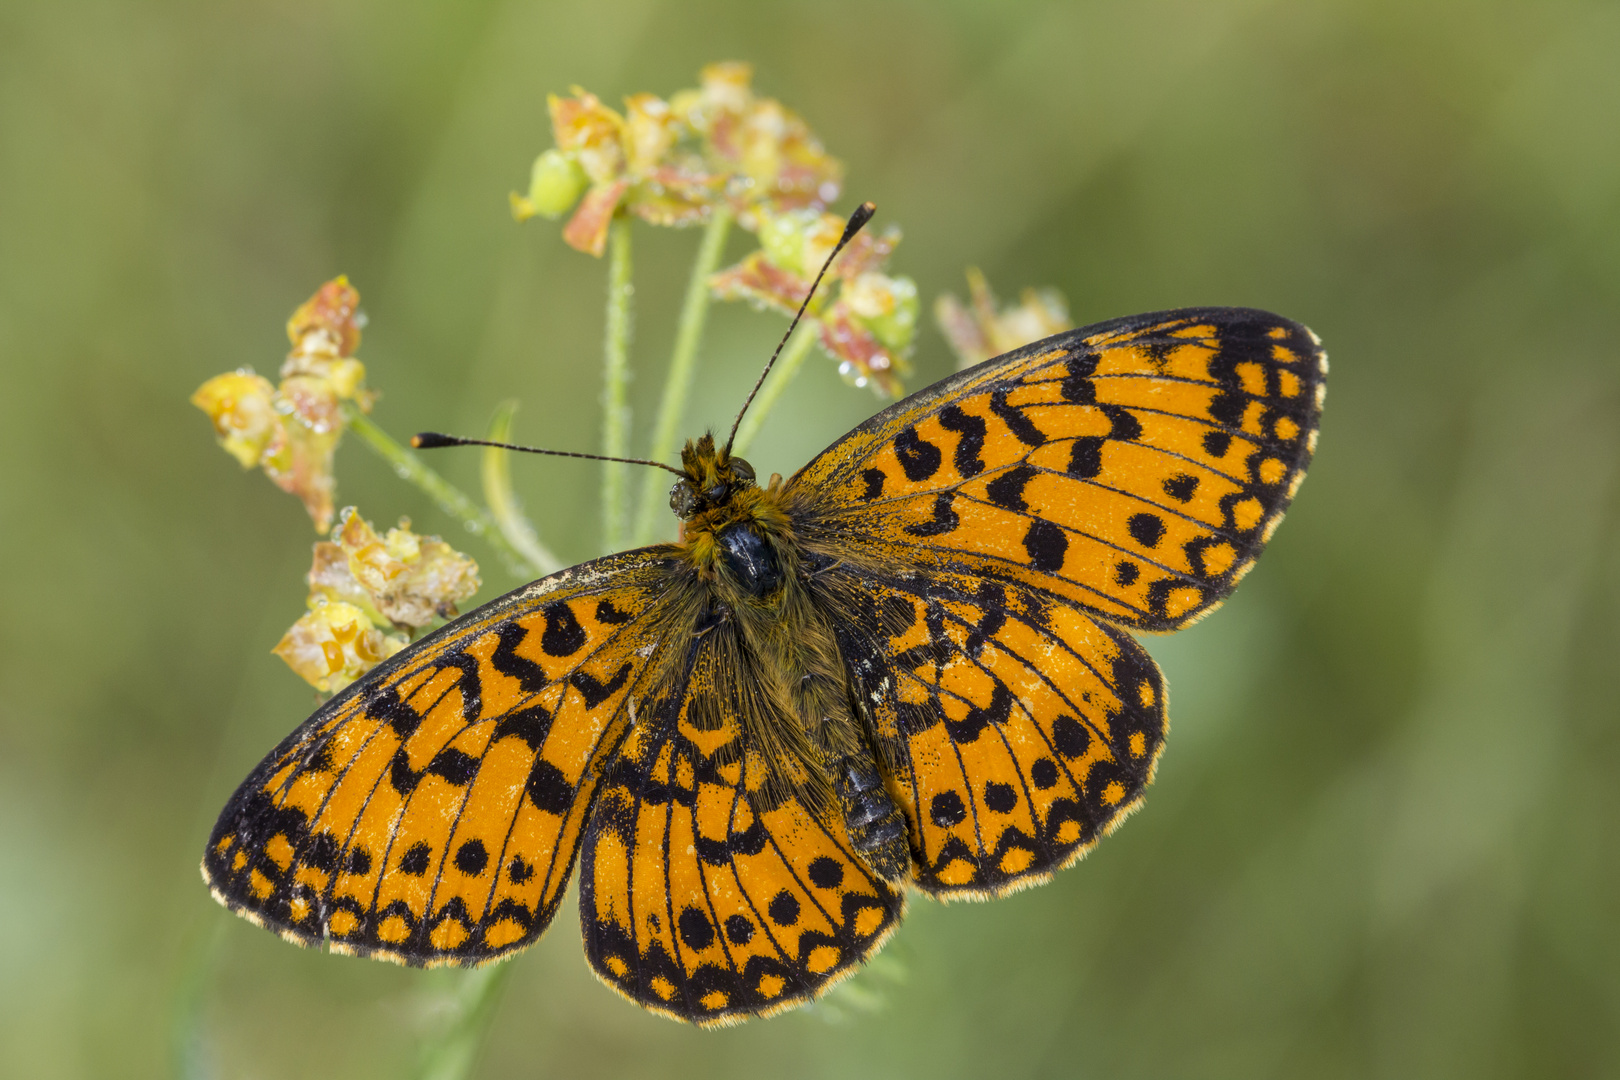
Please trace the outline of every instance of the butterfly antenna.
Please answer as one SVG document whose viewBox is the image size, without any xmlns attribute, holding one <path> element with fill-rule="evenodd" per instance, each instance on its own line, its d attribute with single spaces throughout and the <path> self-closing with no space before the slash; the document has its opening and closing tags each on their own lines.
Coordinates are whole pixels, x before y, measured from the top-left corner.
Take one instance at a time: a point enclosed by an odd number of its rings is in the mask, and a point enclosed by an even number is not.
<svg viewBox="0 0 1620 1080">
<path fill-rule="evenodd" d="M 683 471 L 663 463 L 646 459 L 613 457 L 588 453 L 551 450 L 482 439 L 461 437 L 432 432 L 423 432 L 412 436 L 410 442 L 413 447 L 419 449 L 432 449 L 455 446 L 484 446 L 531 453 L 642 465 L 660 468 L 682 477 L 686 475 Z"/>
<path fill-rule="evenodd" d="M 869 201 L 861 204 L 851 215 L 840 239 L 823 264 L 800 307 L 778 345 L 756 381 L 735 420 L 726 444 L 724 454 L 728 457 L 744 414 L 760 389 L 786 343 L 793 334 L 824 276 L 838 255 L 875 213 L 875 204 Z"/>
</svg>

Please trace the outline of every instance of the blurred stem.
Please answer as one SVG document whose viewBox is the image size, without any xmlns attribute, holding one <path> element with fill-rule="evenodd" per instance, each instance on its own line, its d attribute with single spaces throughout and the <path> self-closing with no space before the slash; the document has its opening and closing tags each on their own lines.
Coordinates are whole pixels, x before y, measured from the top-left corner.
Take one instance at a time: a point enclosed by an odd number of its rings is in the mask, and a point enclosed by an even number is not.
<svg viewBox="0 0 1620 1080">
<path fill-rule="evenodd" d="M 625 457 L 629 450 L 629 413 L 627 401 L 629 377 L 628 355 L 631 333 L 632 268 L 630 220 L 621 216 L 611 223 L 608 241 L 609 257 L 604 364 L 604 394 L 603 455 Z M 603 544 L 606 551 L 618 551 L 626 545 L 627 493 L 628 466 L 620 462 L 605 462 L 603 474 Z"/>
<path fill-rule="evenodd" d="M 715 271 L 722 256 L 733 217 L 728 207 L 722 205 L 714 210 L 705 230 L 691 274 L 682 308 L 674 347 L 648 458 L 655 461 L 667 461 L 672 455 L 695 373 L 697 355 L 711 299 L 708 280 Z M 654 542 L 666 487 L 660 470 L 650 470 L 646 476 L 634 534 L 636 545 Z"/>
<path fill-rule="evenodd" d="M 423 463 L 415 454 L 392 438 L 351 402 L 345 400 L 342 407 L 349 428 L 392 467 L 396 475 L 417 487 L 432 498 L 440 509 L 458 519 L 468 531 L 485 539 L 496 549 L 514 572 L 533 576 L 540 574 L 540 568 L 529 563 L 522 553 L 512 546 L 487 513 L 467 496 Z"/>
<path fill-rule="evenodd" d="M 482 479 L 484 496 L 492 516 L 502 535 L 526 560 L 545 574 L 554 573 L 562 568 L 560 561 L 540 540 L 531 522 L 526 518 L 512 488 L 509 469 L 510 451 L 495 447 L 484 447 L 482 454 Z M 498 406 L 489 426 L 487 438 L 492 441 L 509 442 L 512 423 L 519 402 L 509 399 Z"/>
<path fill-rule="evenodd" d="M 419 1080 L 462 1080 L 469 1075 L 477 1060 L 509 979 L 512 965 L 508 960 L 466 972 L 455 995 L 454 1012 L 444 1030 L 423 1044 L 417 1076 Z"/>
<path fill-rule="evenodd" d="M 733 454 L 740 456 L 747 450 L 763 425 L 765 419 L 792 380 L 796 376 L 819 332 L 819 323 L 808 317 L 801 324 L 787 344 L 772 371 L 740 425 L 733 447 Z"/>
</svg>

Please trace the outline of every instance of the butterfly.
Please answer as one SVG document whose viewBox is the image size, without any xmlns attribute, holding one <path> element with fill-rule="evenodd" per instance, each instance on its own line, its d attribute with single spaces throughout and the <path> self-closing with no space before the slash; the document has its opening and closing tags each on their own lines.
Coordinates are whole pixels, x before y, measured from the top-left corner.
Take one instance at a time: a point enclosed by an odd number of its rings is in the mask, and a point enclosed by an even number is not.
<svg viewBox="0 0 1620 1080">
<path fill-rule="evenodd" d="M 1176 631 L 1213 610 L 1253 566 L 1299 486 L 1315 447 L 1327 365 L 1318 339 L 1302 325 L 1258 310 L 1203 307 L 1132 316 L 1058 334 L 958 373 L 876 414 L 791 476 L 758 483 L 753 467 L 708 435 L 686 445 L 670 502 L 681 520 L 681 539 L 589 561 L 518 589 L 428 635 L 331 699 L 272 751 L 230 798 L 207 843 L 202 873 L 222 905 L 296 943 L 415 965 L 480 965 L 531 945 L 553 919 L 577 863 L 584 952 L 597 976 L 654 1012 L 711 1027 L 809 1001 L 876 952 L 901 921 L 909 889 L 943 899 L 996 897 L 1041 882 L 1078 859 L 1140 804 L 1167 734 L 1165 681 L 1134 633 Z"/>
</svg>

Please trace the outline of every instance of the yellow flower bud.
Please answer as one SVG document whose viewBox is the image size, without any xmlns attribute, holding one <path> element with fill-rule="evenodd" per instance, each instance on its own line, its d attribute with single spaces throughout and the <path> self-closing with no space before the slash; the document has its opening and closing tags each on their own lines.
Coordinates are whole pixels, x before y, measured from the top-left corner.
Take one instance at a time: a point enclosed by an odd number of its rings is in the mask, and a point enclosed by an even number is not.
<svg viewBox="0 0 1620 1080">
<path fill-rule="evenodd" d="M 529 189 L 526 196 L 512 195 L 514 215 L 520 221 L 537 214 L 552 219 L 558 218 L 573 207 L 589 183 L 584 170 L 576 159 L 560 150 L 552 148 L 539 155 L 532 166 Z"/>
<path fill-rule="evenodd" d="M 364 612 L 352 604 L 322 600 L 292 626 L 272 651 L 315 688 L 324 692 L 335 692 L 344 688 L 388 657 L 404 648 L 408 641 L 403 634 L 385 634 L 376 628 Z"/>
<path fill-rule="evenodd" d="M 282 421 L 273 404 L 274 389 L 268 380 L 247 369 L 215 376 L 203 384 L 191 397 L 191 402 L 209 415 L 222 447 L 240 462 L 244 470 L 259 464 L 267 448 L 280 432 Z"/>
</svg>

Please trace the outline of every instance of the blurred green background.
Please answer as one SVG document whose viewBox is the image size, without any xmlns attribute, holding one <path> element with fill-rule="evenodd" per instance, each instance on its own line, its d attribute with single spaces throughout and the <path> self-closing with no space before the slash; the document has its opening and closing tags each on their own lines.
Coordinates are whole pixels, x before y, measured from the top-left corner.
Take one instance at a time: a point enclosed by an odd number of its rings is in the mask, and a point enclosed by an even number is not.
<svg viewBox="0 0 1620 1080">
<path fill-rule="evenodd" d="M 1182 635 L 1149 641 L 1173 688 L 1174 731 L 1145 810 L 1054 883 L 989 905 L 918 902 L 883 962 L 825 1005 L 731 1030 L 701 1033 L 643 1013 L 595 982 L 582 962 L 571 900 L 544 941 L 519 959 L 477 1075 L 488 1077 L 1587 1077 L 1620 1074 L 1620 163 L 1620 11 L 1613 3 L 1114 0 L 1105 3 L 393 2 L 8 2 L 0 9 L 0 572 L 0 1073 L 33 1077 L 400 1077 L 462 979 L 298 950 L 218 909 L 195 871 L 205 833 L 233 785 L 314 703 L 268 649 L 301 609 L 312 531 L 298 504 L 223 455 L 187 395 L 209 375 L 247 364 L 272 373 L 287 350 L 283 321 L 327 277 L 349 273 L 371 319 L 360 354 L 383 396 L 374 415 L 390 431 L 480 431 L 499 399 L 521 398 L 517 437 L 563 447 L 596 446 L 604 265 L 564 247 L 552 222 L 512 223 L 505 198 L 550 139 L 543 94 L 579 83 L 607 99 L 690 86 L 709 60 L 752 60 L 758 89 L 798 109 L 849 168 L 843 210 L 868 197 L 907 232 L 893 263 L 931 299 L 977 263 L 1007 298 L 1026 285 L 1058 286 L 1080 322 L 1190 303 L 1265 306 L 1311 324 L 1335 363 L 1318 461 L 1273 549 L 1224 611 Z M 636 411 L 651 415 L 696 234 L 637 227 Z M 877 407 L 815 358 L 750 455 L 761 471 L 789 471 Z M 784 322 L 734 304 L 715 309 L 687 429 L 726 424 Z M 597 551 L 596 466 L 525 459 L 514 473 L 544 536 L 570 561 Z M 409 513 L 425 532 L 457 529 L 351 438 L 339 453 L 339 496 L 382 524 Z M 951 369 L 942 338 L 928 327 L 914 359 L 918 387 Z M 484 563 L 487 599 L 516 584 L 486 546 L 457 540 Z M 472 453 L 436 462 L 475 490 Z"/>
</svg>

